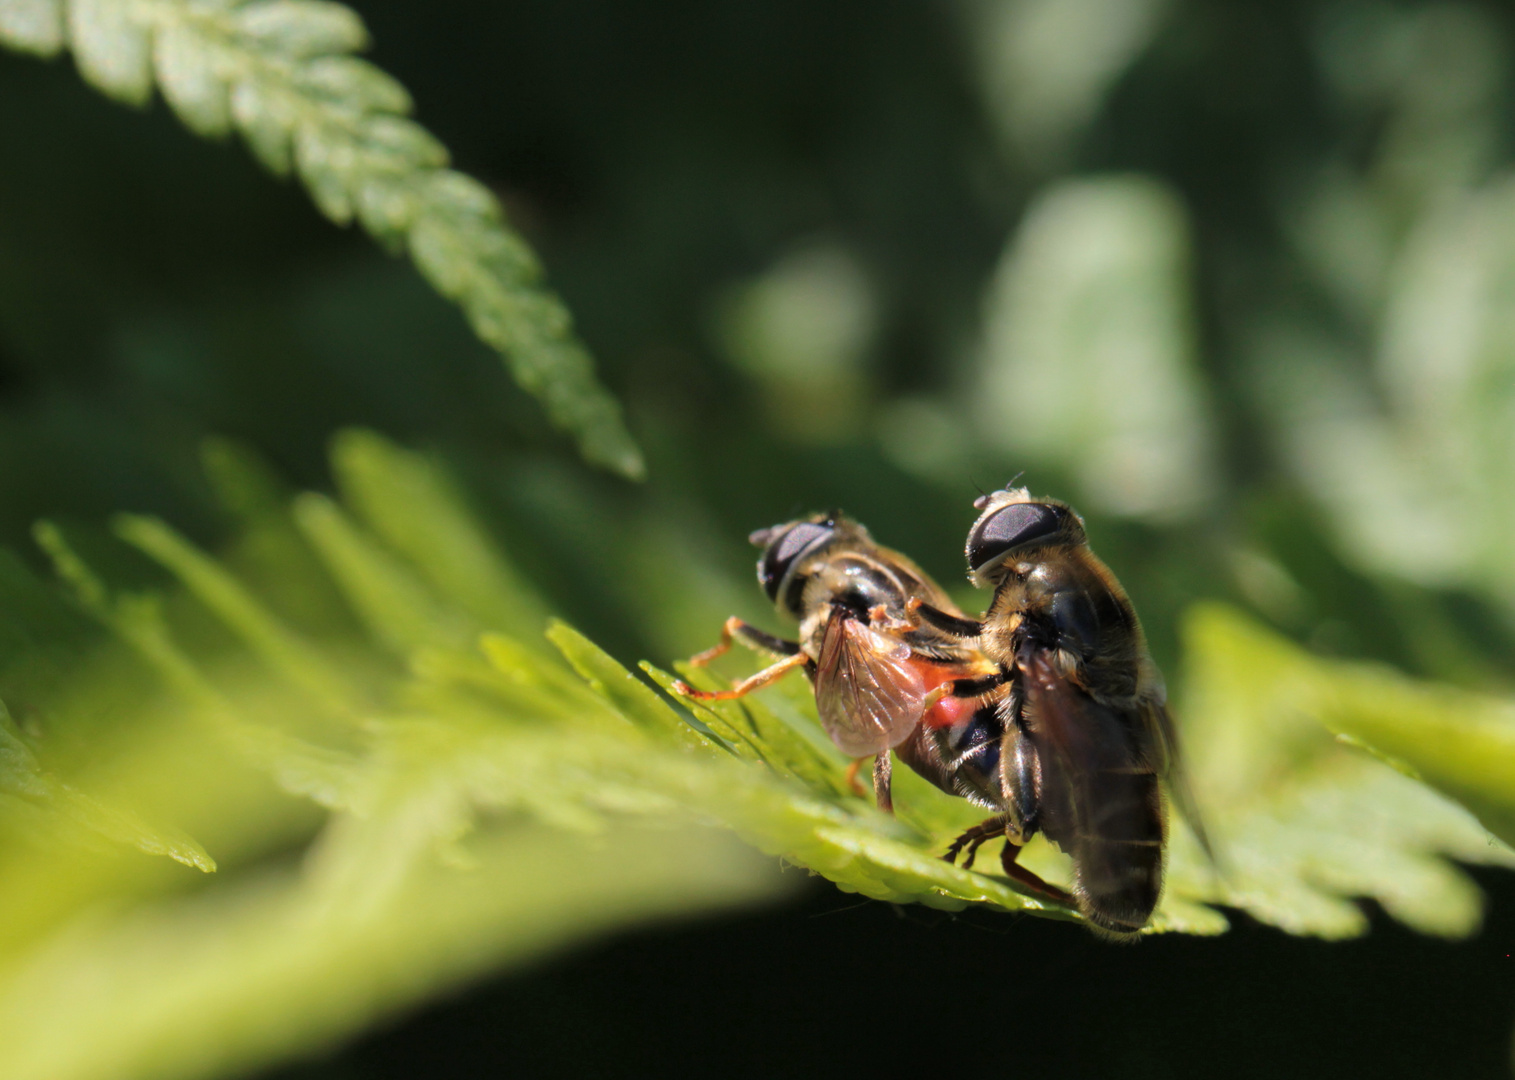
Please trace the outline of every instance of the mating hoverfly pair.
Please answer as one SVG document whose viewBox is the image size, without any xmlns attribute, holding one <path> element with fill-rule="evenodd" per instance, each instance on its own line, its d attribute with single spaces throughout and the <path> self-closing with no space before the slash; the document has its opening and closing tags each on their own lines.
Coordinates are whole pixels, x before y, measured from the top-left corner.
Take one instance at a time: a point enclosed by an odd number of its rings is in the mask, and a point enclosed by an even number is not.
<svg viewBox="0 0 1515 1080">
<path fill-rule="evenodd" d="M 822 725 L 840 749 L 854 758 L 850 780 L 864 759 L 874 756 L 873 785 L 879 807 L 891 811 L 891 752 L 938 788 L 984 807 L 994 815 L 954 840 L 945 857 L 971 866 L 979 845 L 1003 835 L 1002 868 L 1019 885 L 1078 909 L 1093 925 L 1113 934 L 1133 934 L 1148 923 L 1161 889 L 1167 820 L 1159 781 L 1165 779 L 1204 843 L 1178 770 L 1176 740 L 1166 708 L 1163 681 L 1148 653 L 1138 619 L 1122 587 L 1088 546 L 1081 518 L 1062 502 L 1033 498 L 1024 488 L 997 491 L 974 502 L 981 514 L 968 533 L 967 554 L 972 584 L 995 591 L 982 620 L 968 619 L 912 560 L 876 544 L 863 526 L 840 515 L 817 515 L 753 533 L 750 540 L 762 548 L 758 578 L 770 601 L 801 625 L 798 642 L 768 635 L 735 617 L 727 620 L 720 644 L 690 660 L 699 666 L 728 650 L 734 639 L 782 659 L 726 691 L 706 693 L 677 682 L 677 692 L 698 700 L 738 698 L 800 667 L 810 676 Z M 1072 896 L 1016 863 L 1021 847 L 1039 831 L 1069 855 L 1073 865 Z"/>
</svg>

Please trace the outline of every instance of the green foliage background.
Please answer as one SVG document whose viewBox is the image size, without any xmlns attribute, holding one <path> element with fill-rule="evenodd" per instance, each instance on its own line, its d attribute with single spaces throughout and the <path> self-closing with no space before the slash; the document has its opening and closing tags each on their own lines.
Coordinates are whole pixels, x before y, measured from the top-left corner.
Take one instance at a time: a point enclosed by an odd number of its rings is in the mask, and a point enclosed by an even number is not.
<svg viewBox="0 0 1515 1080">
<path fill-rule="evenodd" d="M 940 1001 L 942 1034 L 987 1014 L 1015 1038 L 1019 1061 L 1071 1074 L 1212 1075 L 1217 1058 L 1249 1060 L 1245 1037 L 1193 1035 L 1201 1014 L 1246 1031 L 1244 996 L 1164 990 L 1157 1045 L 1119 1025 L 1140 1009 L 1075 985 L 1044 1001 L 1057 949 L 1100 950 L 1075 918 L 936 857 L 976 813 L 901 775 L 896 820 L 851 796 L 799 679 L 745 703 L 687 712 L 655 690 L 734 613 L 783 631 L 752 585 L 747 532 L 817 506 L 843 506 L 981 608 L 959 566 L 972 495 L 1013 475 L 1076 503 L 1143 614 L 1181 717 L 1196 792 L 1222 855 L 1211 867 L 1181 826 L 1155 935 L 1177 935 L 1096 963 L 1131 987 L 1158 986 L 1174 956 L 1243 973 L 1295 936 L 1337 942 L 1375 930 L 1387 967 L 1419 948 L 1400 929 L 1455 942 L 1479 933 L 1489 887 L 1505 899 L 1515 843 L 1515 376 L 1510 120 L 1515 22 L 1494 3 L 1236 5 L 1187 0 L 965 0 L 952 6 L 614 3 L 365 5 L 279 0 L 0 0 L 0 476 L 0 1076 L 20 1078 L 218 1076 L 308 1059 L 317 1075 L 401 1075 L 369 1050 L 319 1057 L 377 1024 L 470 983 L 630 925 L 843 890 L 992 931 L 873 981 L 826 969 L 797 942 L 767 950 L 746 1008 L 719 1011 L 719 952 L 697 1022 L 820 1064 L 879 1028 L 875 1009 Z M 1509 977 L 1462 977 L 1510 942 L 1484 939 L 1437 956 L 1466 997 L 1348 1005 L 1334 1030 L 1284 1013 L 1291 1072 L 1421 1070 L 1403 1015 L 1433 1029 L 1434 1062 L 1468 1076 L 1509 1070 Z M 382 1040 L 417 1072 L 604 1069 L 594 1032 L 632 1015 L 662 1052 L 619 1066 L 762 1072 L 763 1052 L 713 1058 L 653 990 L 621 993 L 556 1055 L 508 1008 L 490 1021 L 514 1056 L 461 1054 L 423 1026 Z M 778 969 L 824 989 L 819 1036 L 797 1037 Z M 1027 1010 L 1097 1027 L 1103 1038 L 1035 1037 Z M 870 928 L 868 960 L 896 955 L 906 927 Z M 1041 845 L 1025 861 L 1054 881 L 1067 865 Z"/>
</svg>

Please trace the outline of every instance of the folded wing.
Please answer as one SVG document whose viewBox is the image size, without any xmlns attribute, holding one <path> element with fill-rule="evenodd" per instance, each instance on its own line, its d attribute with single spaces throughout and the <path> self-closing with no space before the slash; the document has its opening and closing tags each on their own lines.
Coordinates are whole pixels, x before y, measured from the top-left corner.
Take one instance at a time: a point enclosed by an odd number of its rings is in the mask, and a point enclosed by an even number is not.
<svg viewBox="0 0 1515 1080">
<path fill-rule="evenodd" d="M 1025 696 L 1021 722 L 1039 757 L 1038 824 L 1046 836 L 1071 856 L 1074 868 L 1073 892 L 1085 917 L 1113 933 L 1133 933 L 1145 925 L 1157 903 L 1162 882 L 1165 821 L 1158 774 L 1160 749 L 1148 734 L 1147 717 L 1122 712 L 1102 704 L 1060 674 L 1047 651 L 1026 644 L 1017 655 Z"/>
<path fill-rule="evenodd" d="M 842 751 L 856 758 L 880 753 L 903 741 L 921 720 L 928 691 L 923 675 L 911 661 L 910 647 L 891 635 L 875 630 L 849 609 L 833 608 L 824 631 L 815 677 L 816 702 L 823 727 Z"/>
</svg>

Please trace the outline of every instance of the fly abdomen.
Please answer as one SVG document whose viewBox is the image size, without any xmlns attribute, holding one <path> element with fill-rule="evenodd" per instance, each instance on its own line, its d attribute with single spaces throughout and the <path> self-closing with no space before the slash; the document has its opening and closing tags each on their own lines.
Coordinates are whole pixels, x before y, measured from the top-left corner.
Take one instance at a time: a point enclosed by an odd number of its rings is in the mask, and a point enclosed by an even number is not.
<svg viewBox="0 0 1515 1080">
<path fill-rule="evenodd" d="M 929 721 L 920 724 L 909 738 L 894 748 L 900 758 L 915 771 L 946 793 L 966 798 L 978 805 L 994 810 L 1003 809 L 999 778 L 1001 746 L 1001 723 L 993 703 L 981 706 L 951 725 L 938 725 Z"/>
<path fill-rule="evenodd" d="M 1090 780 L 1099 797 L 1087 801 L 1071 851 L 1074 867 L 1074 892 L 1086 917 L 1101 928 L 1117 934 L 1134 934 L 1148 922 L 1161 892 L 1165 827 L 1157 775 L 1149 769 L 1135 767 L 1101 772 Z"/>
</svg>

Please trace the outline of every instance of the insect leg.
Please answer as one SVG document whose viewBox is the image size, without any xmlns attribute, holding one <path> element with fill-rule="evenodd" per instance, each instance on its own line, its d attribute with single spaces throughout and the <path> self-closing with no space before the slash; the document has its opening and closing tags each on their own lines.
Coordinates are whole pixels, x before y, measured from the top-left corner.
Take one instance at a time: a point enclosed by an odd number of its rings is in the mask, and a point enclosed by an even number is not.
<svg viewBox="0 0 1515 1080">
<path fill-rule="evenodd" d="M 1019 865 L 1017 861 L 1022 846 L 1012 841 L 1007 832 L 1005 845 L 1001 858 L 1002 866 L 1007 876 L 1013 881 L 1037 893 L 1070 907 L 1077 906 L 1072 896 L 1062 889 L 1047 883 L 1033 872 Z"/>
<path fill-rule="evenodd" d="M 976 698 L 985 697 L 1004 686 L 1012 678 L 1002 670 L 993 674 L 979 677 L 956 679 L 942 685 L 951 696 L 961 698 Z M 996 695 L 994 700 L 998 700 L 1001 695 Z"/>
<path fill-rule="evenodd" d="M 810 661 L 801 653 L 795 653 L 740 682 L 728 691 L 703 691 L 694 689 L 682 680 L 676 680 L 671 687 L 674 692 L 691 699 L 704 701 L 737 699 L 776 680 L 791 670 L 805 665 Z"/>
<path fill-rule="evenodd" d="M 983 628 L 982 622 L 952 615 L 922 601 L 917 597 L 911 597 L 906 604 L 907 614 L 910 618 L 925 622 L 940 631 L 954 637 L 965 638 L 975 638 L 981 635 Z"/>
<path fill-rule="evenodd" d="M 971 699 L 984 697 L 1008 683 L 1009 676 L 1001 672 L 988 676 L 951 680 L 941 683 L 930 691 L 923 700 L 922 711 L 923 716 L 929 712 L 944 699 L 949 697 Z"/>
<path fill-rule="evenodd" d="M 891 782 L 892 772 L 891 752 L 887 748 L 876 754 L 873 775 L 874 790 L 878 808 L 888 813 L 893 813 Z"/>
<path fill-rule="evenodd" d="M 958 855 L 966 849 L 966 858 L 962 865 L 964 869 L 971 869 L 978 849 L 984 843 L 998 836 L 1007 835 L 1008 821 L 1001 817 L 988 820 L 967 830 L 953 841 L 943 858 L 950 863 L 955 863 Z"/>
<path fill-rule="evenodd" d="M 1001 741 L 999 786 L 1001 799 L 1020 825 L 1022 843 L 1038 830 L 1041 813 L 1039 792 L 1041 763 L 1035 745 L 1026 734 L 1019 721 L 1008 724 Z M 1012 692 L 1009 704 L 1013 715 L 1022 704 Z"/>
<path fill-rule="evenodd" d="M 787 641 L 768 634 L 734 616 L 727 619 L 723 627 L 720 643 L 690 658 L 689 663 L 695 667 L 704 666 L 730 649 L 734 637 L 741 637 L 743 644 L 781 656 L 791 656 L 799 652 L 800 647 L 798 643 Z"/>
<path fill-rule="evenodd" d="M 862 763 L 866 758 L 854 758 L 849 765 L 846 774 L 846 780 L 849 787 L 854 794 L 860 797 L 864 796 L 865 792 L 857 778 Z"/>
</svg>

